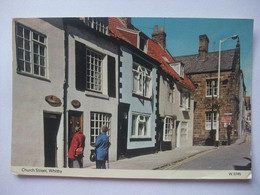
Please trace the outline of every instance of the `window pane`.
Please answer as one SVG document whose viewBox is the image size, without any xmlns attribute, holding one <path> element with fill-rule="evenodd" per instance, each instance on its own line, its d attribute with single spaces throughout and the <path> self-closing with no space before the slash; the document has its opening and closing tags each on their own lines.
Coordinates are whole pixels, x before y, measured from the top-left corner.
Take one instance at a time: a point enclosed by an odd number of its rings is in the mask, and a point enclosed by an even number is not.
<svg viewBox="0 0 260 195">
<path fill-rule="evenodd" d="M 33 39 L 38 41 L 39 37 L 37 33 L 33 33 Z"/>
<path fill-rule="evenodd" d="M 20 60 L 18 60 L 18 70 L 20 71 L 24 71 L 24 61 Z"/>
<path fill-rule="evenodd" d="M 29 40 L 30 38 L 30 31 L 26 29 L 24 29 L 24 37 Z"/>
<path fill-rule="evenodd" d="M 22 48 L 23 48 L 23 39 L 19 37 L 17 37 L 17 47 Z"/>
<path fill-rule="evenodd" d="M 25 40 L 25 49 L 29 51 L 30 51 L 30 41 Z"/>
<path fill-rule="evenodd" d="M 40 71 L 41 69 L 41 74 L 39 75 L 44 76 L 45 76 L 45 69 L 46 68 L 42 67 L 41 67 Z"/>
<path fill-rule="evenodd" d="M 34 53 L 38 54 L 38 45 L 36 44 L 34 44 Z"/>
<path fill-rule="evenodd" d="M 34 65 L 34 74 L 40 75 L 39 74 L 39 66 L 38 65 Z"/>
<path fill-rule="evenodd" d="M 44 56 L 44 47 L 40 46 L 40 55 Z"/>
<path fill-rule="evenodd" d="M 44 66 L 44 57 L 40 56 L 40 65 Z"/>
<path fill-rule="evenodd" d="M 31 70 L 31 64 L 28 62 L 26 62 L 25 68 L 27 73 L 28 71 L 30 74 Z"/>
<path fill-rule="evenodd" d="M 40 42 L 43 43 L 44 43 L 44 37 L 42 36 L 40 36 Z"/>
<path fill-rule="evenodd" d="M 22 38 L 23 36 L 23 28 L 21 26 L 17 26 L 17 35 L 21 36 Z"/>
<path fill-rule="evenodd" d="M 34 53 L 34 63 L 38 65 L 39 63 L 39 59 L 38 55 L 35 55 Z"/>
<path fill-rule="evenodd" d="M 17 54 L 18 59 L 24 59 L 24 51 L 22 49 L 18 49 Z"/>
<path fill-rule="evenodd" d="M 30 62 L 30 52 L 27 52 L 26 50 L 25 55 L 25 60 Z"/>
</svg>

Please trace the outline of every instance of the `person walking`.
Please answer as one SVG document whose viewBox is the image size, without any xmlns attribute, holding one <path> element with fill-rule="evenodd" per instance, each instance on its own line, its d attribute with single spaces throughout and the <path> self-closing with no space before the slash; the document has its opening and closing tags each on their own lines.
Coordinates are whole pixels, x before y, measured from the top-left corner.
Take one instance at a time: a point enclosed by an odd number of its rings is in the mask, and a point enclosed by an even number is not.
<svg viewBox="0 0 260 195">
<path fill-rule="evenodd" d="M 228 145 L 232 144 L 231 143 L 231 136 L 232 130 L 232 126 L 229 124 L 227 127 L 227 131 Z"/>
<path fill-rule="evenodd" d="M 69 168 L 73 168 L 76 161 L 78 164 L 79 168 L 83 168 L 83 154 L 85 146 L 85 135 L 81 132 L 81 128 L 78 126 L 75 127 L 75 132 L 72 139 L 68 154 L 69 162 Z"/>
<path fill-rule="evenodd" d="M 106 169 L 106 160 L 108 160 L 108 149 L 110 145 L 108 136 L 107 135 L 108 127 L 104 125 L 100 129 L 100 133 L 97 138 L 95 143 L 94 146 L 96 149 L 96 168 L 99 169 Z"/>
</svg>

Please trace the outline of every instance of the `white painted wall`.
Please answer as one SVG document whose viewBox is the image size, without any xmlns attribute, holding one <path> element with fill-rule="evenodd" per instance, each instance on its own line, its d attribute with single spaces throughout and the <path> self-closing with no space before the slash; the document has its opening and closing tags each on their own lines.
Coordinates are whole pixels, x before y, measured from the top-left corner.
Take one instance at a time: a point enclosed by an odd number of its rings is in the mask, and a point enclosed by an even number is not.
<svg viewBox="0 0 260 195">
<path fill-rule="evenodd" d="M 45 111 L 58 113 L 62 113 L 63 111 L 62 105 L 58 107 L 54 107 L 48 104 L 45 100 L 45 96 L 50 95 L 54 95 L 58 97 L 62 100 L 63 96 L 64 68 L 65 67 L 64 56 L 64 34 L 63 30 L 56 27 L 44 20 L 35 18 L 33 19 L 14 19 L 12 24 L 13 32 L 12 36 L 13 40 L 12 46 L 13 48 L 13 116 L 12 129 L 12 159 L 11 164 L 14 166 L 44 166 L 44 141 L 43 112 Z M 17 22 L 47 36 L 47 52 L 48 80 L 43 80 L 17 73 L 15 34 L 15 23 Z M 58 142 L 57 143 L 58 149 L 57 151 L 58 167 L 62 167 L 63 163 L 63 127 L 62 116 L 57 137 Z M 56 24 L 62 26 L 60 19 Z"/>
<path fill-rule="evenodd" d="M 84 92 L 76 90 L 75 81 L 75 66 L 76 68 L 75 59 L 75 40 L 76 40 L 84 44 L 91 49 L 96 51 L 105 55 L 109 55 L 115 58 L 116 62 L 116 78 L 118 78 L 118 67 L 117 46 L 111 42 L 103 39 L 83 30 L 79 30 L 76 28 L 68 25 L 69 39 L 69 77 L 68 100 L 68 105 L 67 109 L 71 111 L 79 111 L 83 112 L 83 132 L 86 136 L 84 156 L 83 163 L 84 161 L 84 166 L 95 165 L 89 159 L 91 147 L 90 144 L 90 112 L 99 112 L 108 113 L 112 114 L 111 121 L 111 126 L 110 139 L 111 145 L 109 151 L 109 160 L 113 161 L 117 160 L 117 142 L 118 110 L 118 84 L 116 81 L 116 91 L 117 97 L 115 98 L 108 97 L 107 88 L 107 77 L 105 76 L 103 86 L 105 86 L 103 90 L 103 94 L 100 94 L 86 91 Z M 75 99 L 81 102 L 81 107 L 76 109 L 71 105 L 71 101 Z M 106 56 L 103 62 L 104 70 L 103 74 L 107 75 L 107 58 Z"/>
</svg>

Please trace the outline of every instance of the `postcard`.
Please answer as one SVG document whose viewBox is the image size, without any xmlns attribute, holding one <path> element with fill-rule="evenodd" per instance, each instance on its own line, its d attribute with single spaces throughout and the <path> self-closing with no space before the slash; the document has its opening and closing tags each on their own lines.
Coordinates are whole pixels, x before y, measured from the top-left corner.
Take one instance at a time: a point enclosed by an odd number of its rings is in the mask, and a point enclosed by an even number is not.
<svg viewBox="0 0 260 195">
<path fill-rule="evenodd" d="M 12 22 L 13 78 L 12 144 L 11 159 L 11 173 L 20 175 L 103 178 L 171 179 L 252 179 L 251 166 L 251 111 L 253 19 L 158 18 L 124 17 L 74 17 L 72 18 L 14 18 Z"/>
</svg>

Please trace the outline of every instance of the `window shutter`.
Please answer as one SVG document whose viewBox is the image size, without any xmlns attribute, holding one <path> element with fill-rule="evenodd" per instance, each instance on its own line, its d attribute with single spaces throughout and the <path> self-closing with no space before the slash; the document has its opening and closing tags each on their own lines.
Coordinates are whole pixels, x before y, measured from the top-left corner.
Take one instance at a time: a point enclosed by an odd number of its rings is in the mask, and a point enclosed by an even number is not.
<svg viewBox="0 0 260 195">
<path fill-rule="evenodd" d="M 116 74 L 115 70 L 116 72 L 115 58 L 111 56 L 108 56 L 108 93 L 109 97 L 116 97 Z"/>
<path fill-rule="evenodd" d="M 75 41 L 75 47 L 76 65 L 76 84 L 76 89 L 81 91 L 85 91 L 86 89 L 86 49 L 85 45 L 77 41 Z"/>
</svg>

